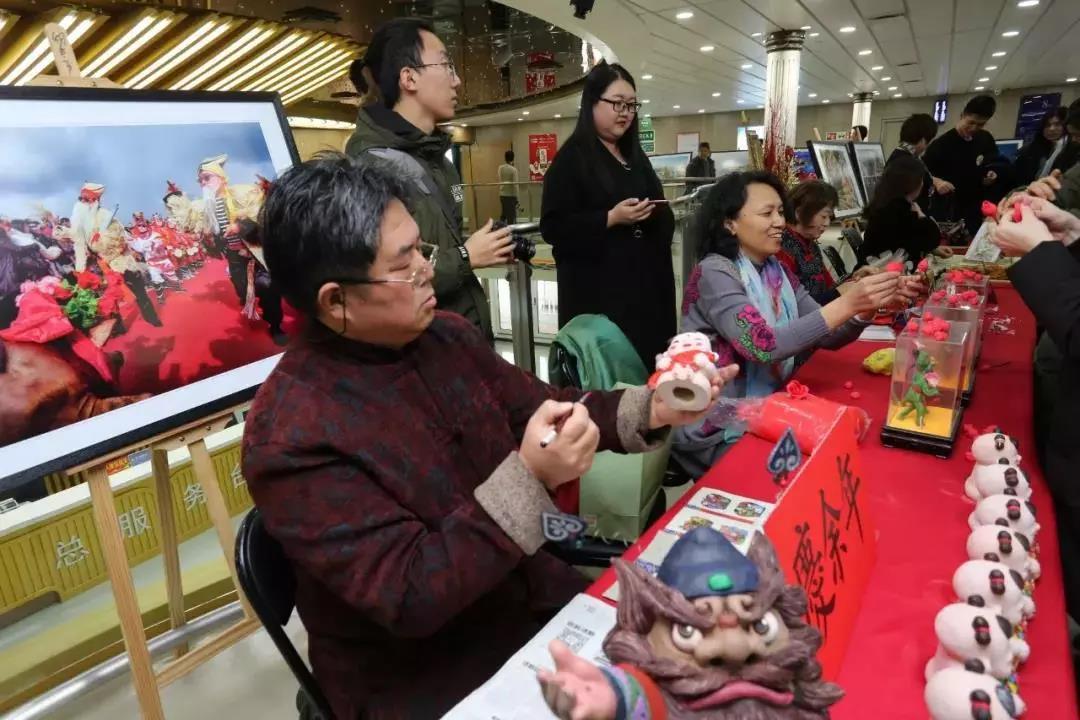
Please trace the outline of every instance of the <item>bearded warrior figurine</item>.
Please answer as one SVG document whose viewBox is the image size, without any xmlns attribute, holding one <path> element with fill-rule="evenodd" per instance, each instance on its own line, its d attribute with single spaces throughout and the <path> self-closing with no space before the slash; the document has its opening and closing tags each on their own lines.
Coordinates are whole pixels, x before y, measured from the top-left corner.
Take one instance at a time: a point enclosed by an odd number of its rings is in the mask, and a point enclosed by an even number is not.
<svg viewBox="0 0 1080 720">
<path fill-rule="evenodd" d="M 804 589 L 786 583 L 772 545 L 764 535 L 756 533 L 747 556 L 743 556 L 723 535 L 711 528 L 698 528 L 680 538 L 672 547 L 655 578 L 636 565 L 615 560 L 620 595 L 616 626 L 605 639 L 604 650 L 613 667 L 602 669 L 577 656 L 558 640 L 551 644 L 556 672 L 542 671 L 539 677 L 546 702 L 558 717 L 603 720 L 820 720 L 828 717 L 828 708 L 840 700 L 844 692 L 835 684 L 824 682 L 815 654 L 821 644 L 821 634 L 803 621 L 808 601 Z"/>
</svg>

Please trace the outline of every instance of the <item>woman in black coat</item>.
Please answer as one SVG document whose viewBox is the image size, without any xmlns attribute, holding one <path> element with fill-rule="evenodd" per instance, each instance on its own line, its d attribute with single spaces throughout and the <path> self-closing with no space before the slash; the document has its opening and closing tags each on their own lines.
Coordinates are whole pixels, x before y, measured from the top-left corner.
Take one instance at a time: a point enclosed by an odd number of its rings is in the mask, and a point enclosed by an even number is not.
<svg viewBox="0 0 1080 720">
<path fill-rule="evenodd" d="M 1055 160 L 1068 142 L 1065 132 L 1066 109 L 1060 107 L 1044 115 L 1038 134 L 1020 150 L 1014 163 L 1014 181 L 1016 185 L 1026 186 L 1036 180 L 1049 175 Z"/>
<path fill-rule="evenodd" d="M 904 249 L 908 258 L 916 263 L 939 246 L 942 238 L 939 227 L 932 218 L 927 217 L 916 201 L 921 194 L 926 170 L 922 162 L 912 155 L 895 157 L 888 163 L 876 188 L 871 202 L 864 213 L 867 220 L 867 228 L 864 234 L 864 243 L 858 250 L 859 263 L 864 265 L 869 257 Z"/>
<path fill-rule="evenodd" d="M 557 154 L 544 179 L 540 229 L 545 240 L 552 245 L 557 266 L 560 327 L 579 314 L 604 314 L 623 331 L 648 369 L 653 367 L 657 353 L 663 352 L 676 331 L 675 287 L 671 251 L 675 217 L 663 197 L 661 184 L 638 140 L 638 102 L 633 78 L 619 65 L 601 62 L 586 78 L 576 130 Z"/>
<path fill-rule="evenodd" d="M 1008 271 L 1009 279 L 1037 320 L 1061 352 L 1062 364 L 1057 397 L 1046 442 L 1045 472 L 1056 510 L 1068 612 L 1075 618 L 1080 618 L 1080 471 L 1080 422 L 1076 419 L 1080 405 L 1080 262 L 1070 250 L 1080 238 L 1080 218 L 1040 198 L 1032 198 L 1019 223 L 1011 222 L 1011 212 L 1005 212 L 992 237 L 1006 255 L 1022 257 Z"/>
</svg>

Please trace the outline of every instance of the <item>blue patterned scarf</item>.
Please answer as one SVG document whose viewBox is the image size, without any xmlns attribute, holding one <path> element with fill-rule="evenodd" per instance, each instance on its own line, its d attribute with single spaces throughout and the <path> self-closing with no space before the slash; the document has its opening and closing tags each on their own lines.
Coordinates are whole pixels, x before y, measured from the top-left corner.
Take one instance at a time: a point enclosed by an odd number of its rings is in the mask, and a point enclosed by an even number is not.
<svg viewBox="0 0 1080 720">
<path fill-rule="evenodd" d="M 799 314 L 794 289 L 781 264 L 775 257 L 770 257 L 760 269 L 740 252 L 736 263 L 748 298 L 767 324 L 775 330 L 798 318 Z M 746 397 L 762 397 L 773 393 L 789 379 L 795 367 L 794 357 L 782 361 L 770 363 L 762 363 L 750 361 L 746 362 Z"/>
</svg>

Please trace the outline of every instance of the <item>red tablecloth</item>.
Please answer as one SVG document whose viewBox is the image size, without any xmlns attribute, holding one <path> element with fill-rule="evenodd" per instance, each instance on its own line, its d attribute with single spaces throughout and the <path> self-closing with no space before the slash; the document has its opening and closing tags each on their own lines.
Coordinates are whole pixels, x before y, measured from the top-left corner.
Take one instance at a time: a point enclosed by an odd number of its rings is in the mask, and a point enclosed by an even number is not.
<svg viewBox="0 0 1080 720">
<path fill-rule="evenodd" d="M 967 517 L 974 506 L 963 493 L 963 483 L 972 465 L 963 457 L 970 443 L 961 437 L 950 460 L 881 446 L 879 435 L 887 404 L 888 378 L 869 374 L 860 368 L 863 358 L 881 345 L 858 341 L 837 352 L 818 351 L 797 375 L 816 395 L 863 407 L 875 421 L 862 449 L 864 479 L 879 532 L 876 563 L 838 679 L 848 695 L 832 713 L 836 720 L 911 720 L 927 717 L 923 702 L 924 666 L 937 647 L 932 622 L 942 606 L 955 601 L 950 577 L 966 559 Z M 1032 483 L 1042 529 L 1038 539 L 1043 574 L 1034 594 L 1038 612 L 1028 628 L 1031 658 L 1020 670 L 1020 693 L 1033 720 L 1078 718 L 1069 645 L 1055 521 L 1045 481 L 1035 462 L 1032 419 L 1032 352 L 1036 323 L 1012 287 L 997 287 L 998 316 L 1012 316 L 1014 335 L 985 334 L 981 362 L 992 367 L 977 374 L 974 397 L 962 420 L 980 427 L 997 424 L 1019 439 L 1026 474 Z M 774 500 L 776 491 L 764 467 L 770 444 L 755 437 L 745 437 L 694 487 L 713 487 L 752 497 Z M 625 556 L 632 560 L 694 492 L 687 493 Z M 615 579 L 609 569 L 588 591 L 599 598 Z M 842 385 L 850 379 L 862 397 L 853 401 Z"/>
</svg>

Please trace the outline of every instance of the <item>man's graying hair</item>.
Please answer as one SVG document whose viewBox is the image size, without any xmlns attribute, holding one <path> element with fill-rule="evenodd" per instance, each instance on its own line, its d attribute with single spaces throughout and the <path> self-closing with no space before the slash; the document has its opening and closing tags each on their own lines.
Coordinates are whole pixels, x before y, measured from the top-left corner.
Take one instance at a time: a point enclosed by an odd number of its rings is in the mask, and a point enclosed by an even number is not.
<svg viewBox="0 0 1080 720">
<path fill-rule="evenodd" d="M 365 278 L 379 248 L 379 227 L 388 204 L 395 198 L 404 202 L 406 191 L 397 180 L 378 168 L 360 162 L 340 153 L 325 152 L 288 170 L 274 182 L 261 211 L 260 220 L 263 250 L 269 272 L 283 295 L 298 310 L 311 316 L 315 313 L 318 290 L 329 277 Z"/>
</svg>

